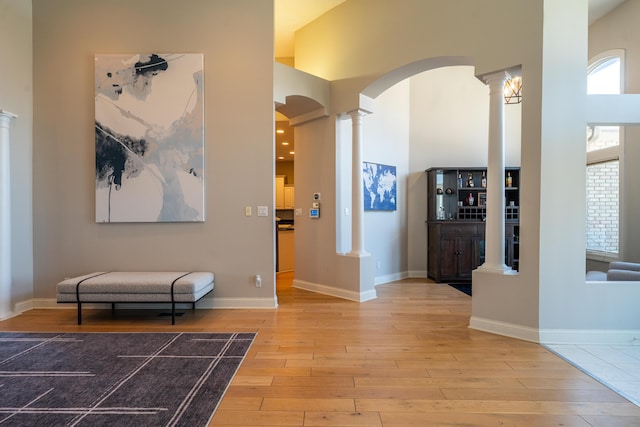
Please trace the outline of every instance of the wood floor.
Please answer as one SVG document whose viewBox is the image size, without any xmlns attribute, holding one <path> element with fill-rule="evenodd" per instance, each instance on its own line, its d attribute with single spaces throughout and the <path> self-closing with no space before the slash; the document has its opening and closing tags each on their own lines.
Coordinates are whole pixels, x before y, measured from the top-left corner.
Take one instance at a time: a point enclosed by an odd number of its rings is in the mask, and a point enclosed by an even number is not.
<svg viewBox="0 0 640 427">
<path fill-rule="evenodd" d="M 537 344 L 468 329 L 472 298 L 446 285 L 432 283 L 423 279 L 409 279 L 377 287 L 378 299 L 364 303 L 356 303 L 291 288 L 292 273 L 280 273 L 278 283 L 279 308 L 275 310 L 188 310 L 172 327 L 168 318 L 153 315 L 150 311 L 118 310 L 113 317 L 110 310 L 86 310 L 82 326 L 76 325 L 76 310 L 33 310 L 0 323 L 0 331 L 257 331 L 258 336 L 211 422 L 210 426 L 377 426 L 392 427 L 427 426 L 640 426 L 640 407 L 634 405 Z"/>
</svg>

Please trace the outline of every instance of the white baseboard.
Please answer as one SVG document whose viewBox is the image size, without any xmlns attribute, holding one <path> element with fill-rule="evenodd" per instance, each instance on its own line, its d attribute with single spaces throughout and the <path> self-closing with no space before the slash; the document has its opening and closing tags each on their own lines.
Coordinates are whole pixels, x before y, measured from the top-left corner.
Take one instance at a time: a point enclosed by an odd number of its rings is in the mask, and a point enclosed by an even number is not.
<svg viewBox="0 0 640 427">
<path fill-rule="evenodd" d="M 202 300 L 197 304 L 197 308 L 220 309 L 274 309 L 278 307 L 277 297 L 273 297 L 271 298 L 211 298 Z"/>
<path fill-rule="evenodd" d="M 555 330 L 540 330 L 541 343 L 546 344 L 595 344 L 618 345 L 640 345 L 640 330 L 568 330 L 559 329 Z"/>
<path fill-rule="evenodd" d="M 196 309 L 272 309 L 278 307 L 277 298 L 204 298 L 196 303 Z M 57 303 L 56 299 L 34 299 L 19 304 L 23 309 L 14 315 L 32 309 L 77 309 L 76 303 Z M 149 309 L 166 308 L 168 303 L 116 303 L 119 309 Z M 83 303 L 83 308 L 106 309 L 111 308 L 111 304 Z M 181 308 L 187 307 L 191 308 L 191 303 L 178 303 L 177 306 Z"/>
<path fill-rule="evenodd" d="M 15 304 L 13 311 L 6 314 L 0 317 L 0 321 L 7 320 L 17 316 L 24 312 L 29 310 L 33 308 L 33 300 L 29 300 L 21 302 Z"/>
<path fill-rule="evenodd" d="M 535 328 L 527 327 L 519 325 L 480 318 L 472 316 L 470 319 L 470 328 L 482 331 L 533 342 L 540 343 L 539 334 L 539 330 Z"/>
<path fill-rule="evenodd" d="M 390 275 L 378 276 L 375 279 L 375 286 L 380 285 L 392 282 L 409 278 L 427 278 L 427 270 L 410 270 L 405 272 L 395 273 Z"/>
<path fill-rule="evenodd" d="M 470 318 L 470 328 L 492 333 L 547 345 L 556 344 L 596 344 L 619 345 L 640 345 L 640 330 L 598 330 L 576 329 L 539 329 L 474 317 Z"/>
<path fill-rule="evenodd" d="M 376 286 L 408 278 L 408 273 L 404 272 L 400 273 L 397 273 L 389 275 L 381 276 L 376 276 L 374 280 L 374 282 L 375 286 Z"/>
<path fill-rule="evenodd" d="M 407 278 L 427 278 L 428 276 L 427 271 L 425 270 L 410 270 L 409 269 Z"/>
<path fill-rule="evenodd" d="M 377 298 L 377 294 L 375 290 L 360 293 L 346 290 L 325 285 L 318 284 L 294 279 L 293 282 L 293 287 L 296 288 L 344 299 L 359 302 L 363 302 L 375 299 Z"/>
</svg>

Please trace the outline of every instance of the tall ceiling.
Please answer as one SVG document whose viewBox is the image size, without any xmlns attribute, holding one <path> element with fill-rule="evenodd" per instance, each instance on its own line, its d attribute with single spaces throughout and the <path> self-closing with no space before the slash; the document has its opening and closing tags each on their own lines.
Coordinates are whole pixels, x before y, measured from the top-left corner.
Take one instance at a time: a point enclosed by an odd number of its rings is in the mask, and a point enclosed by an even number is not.
<svg viewBox="0 0 640 427">
<path fill-rule="evenodd" d="M 275 57 L 294 57 L 294 32 L 336 6 L 347 0 L 274 0 L 275 30 Z M 625 1 L 626 0 L 589 0 L 589 23 L 592 23 Z"/>
<path fill-rule="evenodd" d="M 346 0 L 274 0 L 275 41 L 275 57 L 294 57 L 294 33 L 299 29 L 331 9 L 345 1 Z"/>
<path fill-rule="evenodd" d="M 325 13 L 347 0 L 274 0 L 275 42 L 275 58 L 287 58 L 294 57 L 294 35 L 296 31 Z M 292 130 L 289 126 L 285 115 L 277 113 L 277 127 L 281 128 L 285 133 L 276 135 L 276 161 L 293 161 L 294 155 L 289 152 L 295 150 L 295 144 Z M 626 0 L 589 0 L 589 24 L 607 14 Z M 288 145 L 281 144 L 286 141 Z"/>
</svg>

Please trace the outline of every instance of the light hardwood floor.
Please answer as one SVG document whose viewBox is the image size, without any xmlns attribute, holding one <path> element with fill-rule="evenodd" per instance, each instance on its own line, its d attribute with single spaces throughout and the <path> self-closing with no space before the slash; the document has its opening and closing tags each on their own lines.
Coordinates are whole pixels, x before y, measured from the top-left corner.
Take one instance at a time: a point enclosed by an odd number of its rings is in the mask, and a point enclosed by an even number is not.
<svg viewBox="0 0 640 427">
<path fill-rule="evenodd" d="M 114 318 L 109 310 L 85 310 L 82 326 L 76 325 L 76 310 L 33 310 L 0 323 L 0 331 L 258 331 L 258 336 L 227 392 L 210 426 L 377 426 L 392 427 L 427 426 L 640 426 L 640 407 L 633 404 L 537 344 L 476 331 L 468 328 L 472 299 L 445 284 L 436 284 L 423 279 L 408 279 L 377 287 L 378 299 L 364 303 L 356 303 L 291 288 L 292 273 L 281 273 L 278 278 L 279 309 L 273 310 L 188 310 L 172 327 L 168 318 L 156 316 L 150 311 L 118 310 Z"/>
</svg>

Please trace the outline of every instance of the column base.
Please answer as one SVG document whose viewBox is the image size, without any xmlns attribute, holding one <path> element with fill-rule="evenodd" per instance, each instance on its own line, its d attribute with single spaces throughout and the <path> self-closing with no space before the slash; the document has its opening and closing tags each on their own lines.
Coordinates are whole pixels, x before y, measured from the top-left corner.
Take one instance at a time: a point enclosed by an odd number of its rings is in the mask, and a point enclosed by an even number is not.
<svg viewBox="0 0 640 427">
<path fill-rule="evenodd" d="M 516 275 L 519 273 L 510 267 L 505 264 L 497 265 L 492 265 L 485 263 L 479 266 L 477 270 L 482 272 L 489 273 L 507 275 Z"/>
</svg>

